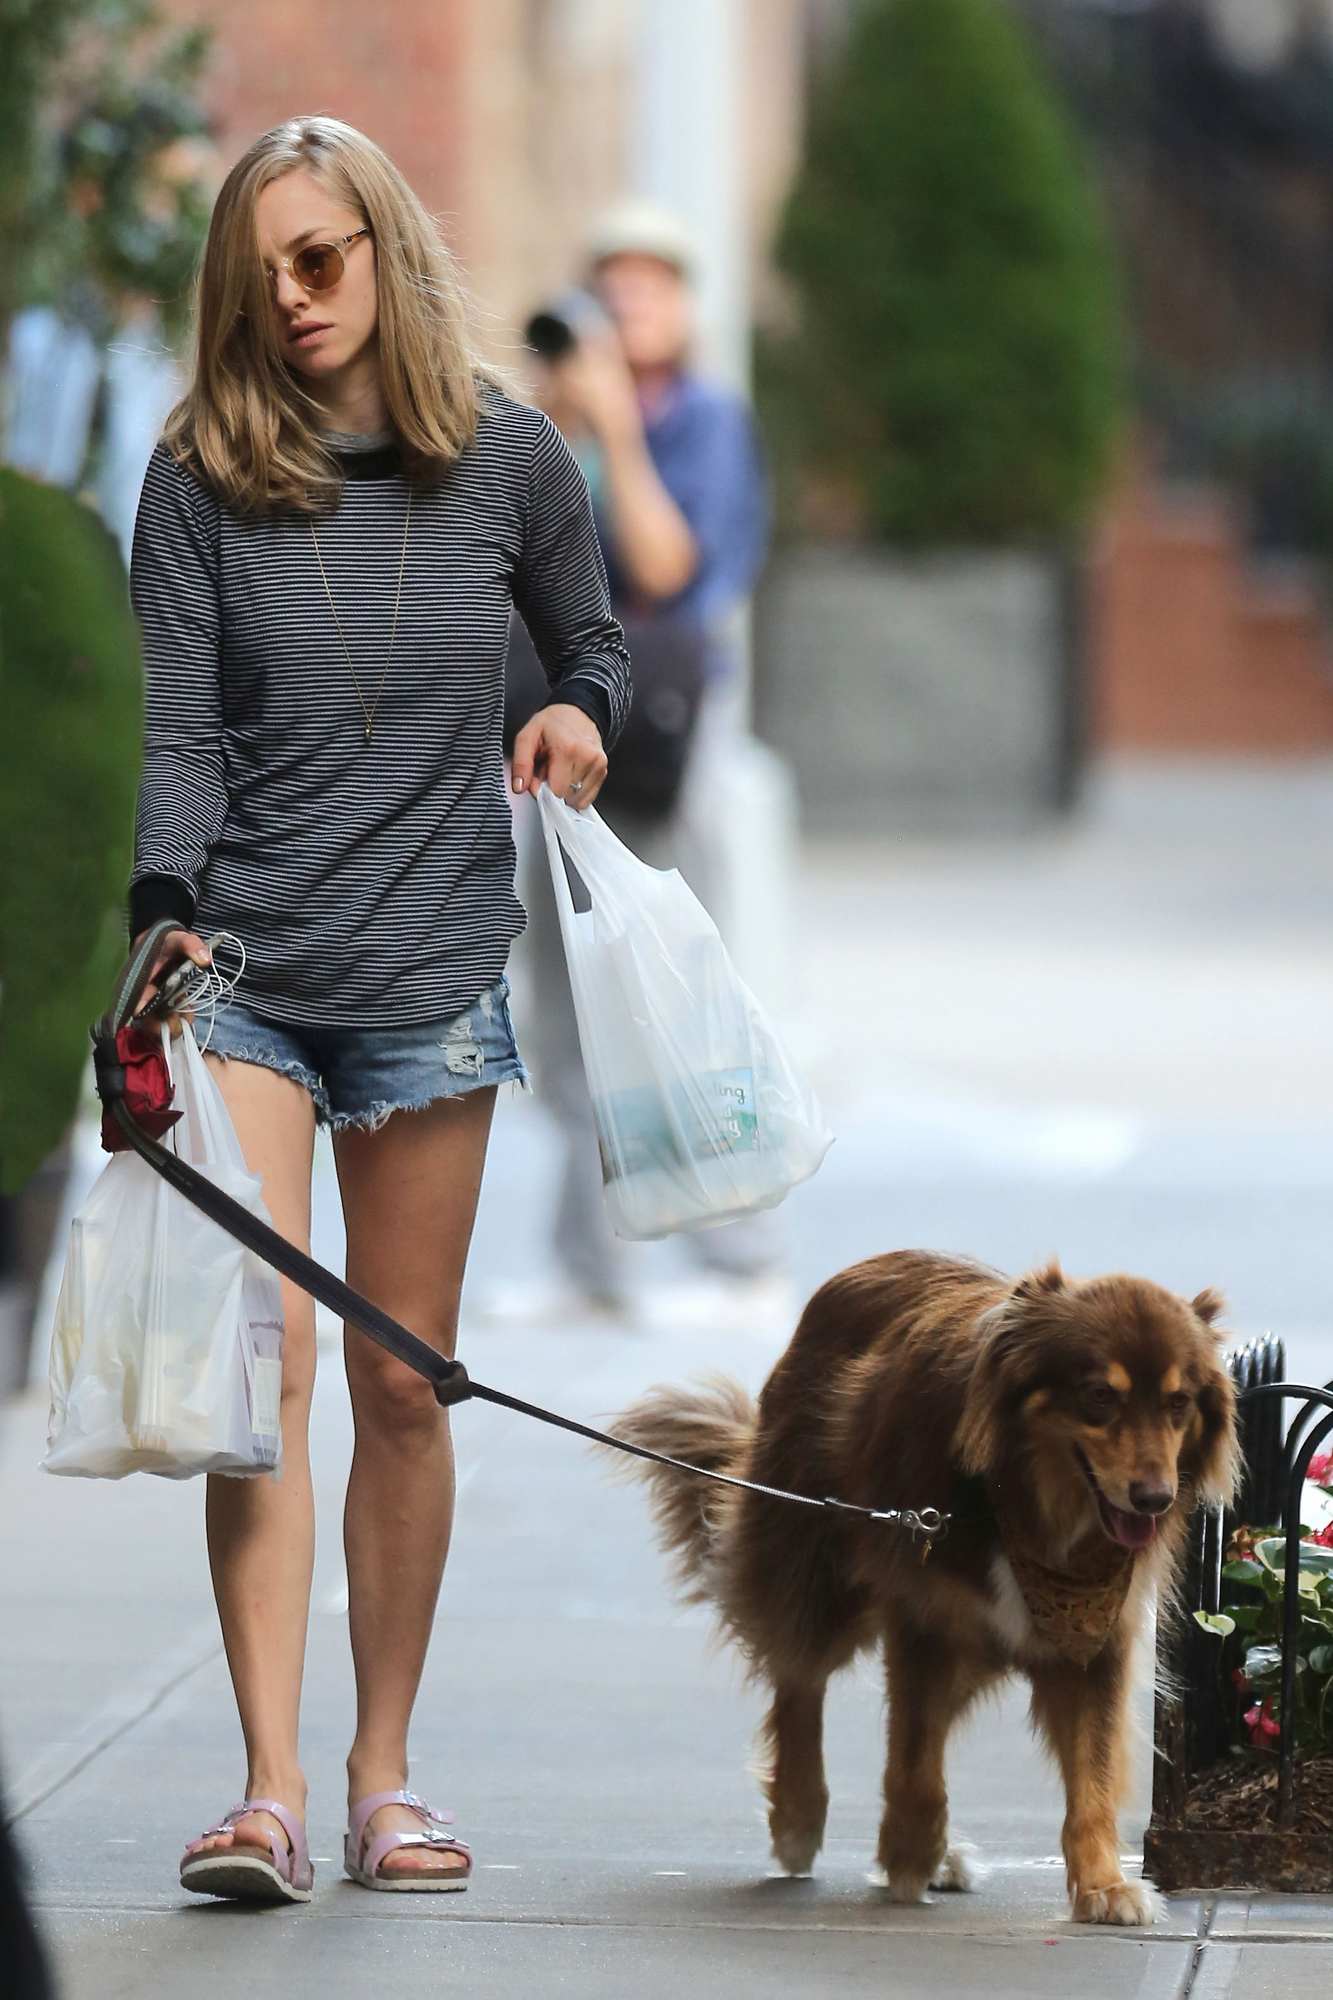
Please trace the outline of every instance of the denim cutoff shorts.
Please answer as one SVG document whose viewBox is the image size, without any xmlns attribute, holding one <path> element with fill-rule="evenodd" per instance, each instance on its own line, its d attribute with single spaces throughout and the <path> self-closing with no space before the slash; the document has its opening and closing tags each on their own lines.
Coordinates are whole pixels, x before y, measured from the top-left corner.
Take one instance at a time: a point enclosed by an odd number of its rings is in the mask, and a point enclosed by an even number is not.
<svg viewBox="0 0 1333 2000">
<path fill-rule="evenodd" d="M 509 982 L 503 978 L 462 1014 L 442 1020 L 367 1028 L 351 1026 L 316 1027 L 272 1021 L 234 1000 L 219 1008 L 211 1028 L 206 1013 L 196 1017 L 195 1028 L 201 1048 L 224 1059 L 243 1060 L 270 1068 L 301 1083 L 313 1100 L 317 1122 L 336 1132 L 350 1127 L 376 1131 L 395 1111 L 421 1109 L 432 1103 L 509 1082 L 527 1086 L 527 1072 L 518 1051 L 509 1008 Z"/>
</svg>

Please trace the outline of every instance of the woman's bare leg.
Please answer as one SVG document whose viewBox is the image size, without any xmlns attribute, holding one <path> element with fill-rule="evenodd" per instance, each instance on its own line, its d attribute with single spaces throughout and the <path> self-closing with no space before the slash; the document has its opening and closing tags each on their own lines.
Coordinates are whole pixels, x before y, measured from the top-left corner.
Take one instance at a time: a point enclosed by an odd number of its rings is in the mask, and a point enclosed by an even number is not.
<svg viewBox="0 0 1333 2000">
<path fill-rule="evenodd" d="M 350 1327 L 344 1344 L 355 1426 L 355 1446 L 345 1516 L 351 1640 L 357 1685 L 357 1730 L 348 1761 L 349 1801 L 407 1784 L 407 1728 L 426 1655 L 453 1519 L 454 1467 L 448 1420 L 425 1380 Z M 471 1238 L 494 1105 L 493 1088 L 395 1114 L 376 1133 L 349 1128 L 334 1138 L 348 1241 L 348 1282 L 433 1346 L 452 1356 L 466 1258 Z M 421 1822 L 403 1807 L 385 1807 L 371 1821 L 372 1832 L 421 1831 Z M 440 1868 L 441 1852 L 414 1847 L 389 1855 L 384 1869 Z"/>
<path fill-rule="evenodd" d="M 314 1551 L 314 1510 L 309 1466 L 308 1429 L 315 1370 L 315 1307 L 308 1294 L 281 1280 L 285 1326 L 282 1393 L 283 1466 L 277 1479 L 209 1477 L 205 1517 L 213 1583 L 247 1754 L 246 1797 L 273 1797 L 304 1817 L 307 1791 L 298 1756 L 298 1723 Z M 249 1165 L 262 1178 L 264 1198 L 278 1232 L 308 1251 L 315 1119 L 312 1101 L 301 1085 L 263 1066 L 208 1056 Z M 271 1815 L 250 1815 L 238 1822 L 238 1837 L 252 1841 L 282 1829 Z M 210 1844 L 226 1848 L 232 1836 L 223 1834 Z"/>
</svg>

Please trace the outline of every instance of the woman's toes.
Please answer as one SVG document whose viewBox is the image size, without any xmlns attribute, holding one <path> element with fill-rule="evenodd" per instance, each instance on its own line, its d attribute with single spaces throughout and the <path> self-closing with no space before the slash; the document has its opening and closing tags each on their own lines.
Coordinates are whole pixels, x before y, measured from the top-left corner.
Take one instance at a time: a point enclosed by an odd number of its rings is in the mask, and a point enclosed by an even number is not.
<svg viewBox="0 0 1333 2000">
<path fill-rule="evenodd" d="M 238 1821 L 235 1836 L 241 1843 L 256 1846 L 268 1851 L 270 1834 L 276 1835 L 279 1845 L 279 1852 L 291 1850 L 291 1843 L 280 1823 L 272 1815 L 262 1812 L 256 1812 L 245 1816 Z"/>
</svg>

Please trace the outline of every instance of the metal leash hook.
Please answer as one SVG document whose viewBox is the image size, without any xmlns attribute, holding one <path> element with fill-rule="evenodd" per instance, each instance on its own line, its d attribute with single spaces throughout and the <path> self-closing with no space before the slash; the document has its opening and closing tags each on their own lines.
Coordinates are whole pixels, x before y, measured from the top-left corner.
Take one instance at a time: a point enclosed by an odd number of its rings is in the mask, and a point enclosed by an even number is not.
<svg viewBox="0 0 1333 2000">
<path fill-rule="evenodd" d="M 830 1496 L 824 1498 L 821 1504 L 828 1508 L 855 1513 L 871 1520 L 901 1527 L 922 1544 L 922 1562 L 927 1559 L 935 1543 L 947 1535 L 950 1516 L 935 1507 L 894 1509 L 862 1508 Z"/>
<path fill-rule="evenodd" d="M 97 1093 L 136 1152 L 177 1191 L 244 1246 L 428 1381 L 439 1404 L 445 1407 L 470 1399 L 489 1402 L 633 1457 L 658 1463 L 692 1476 L 791 1504 L 835 1510 L 904 1529 L 923 1544 L 923 1559 L 947 1529 L 949 1516 L 937 1509 L 878 1509 L 839 1500 L 798 1494 L 692 1464 L 630 1442 L 472 1380 L 463 1364 L 445 1357 L 330 1272 L 138 1125 L 124 1099 L 126 1077 L 116 1046 L 117 1033 L 133 1018 L 159 947 L 170 930 L 181 928 L 175 919 L 160 919 L 145 933 L 120 973 L 111 1007 L 92 1029 Z"/>
</svg>

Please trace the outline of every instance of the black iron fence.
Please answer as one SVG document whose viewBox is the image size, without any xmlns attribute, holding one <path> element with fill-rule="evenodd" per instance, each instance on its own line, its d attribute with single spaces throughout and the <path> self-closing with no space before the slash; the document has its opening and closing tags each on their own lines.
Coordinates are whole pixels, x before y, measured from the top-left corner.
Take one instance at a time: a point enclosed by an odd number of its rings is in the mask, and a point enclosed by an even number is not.
<svg viewBox="0 0 1333 2000">
<path fill-rule="evenodd" d="M 1333 1382 L 1323 1388 L 1286 1381 L 1284 1344 L 1270 1338 L 1250 1343 L 1232 1359 L 1232 1372 L 1240 1394 L 1244 1476 L 1234 1509 L 1200 1508 L 1193 1519 L 1179 1617 L 1164 1609 L 1159 1628 L 1159 1675 L 1155 1722 L 1154 1819 L 1180 1825 L 1185 1819 L 1190 1784 L 1229 1752 L 1238 1735 L 1238 1702 L 1220 1668 L 1218 1640 L 1201 1628 L 1192 1613 L 1217 1614 L 1221 1608 L 1224 1555 L 1238 1527 L 1270 1528 L 1285 1535 L 1282 1613 L 1276 1827 L 1286 1828 L 1292 1809 L 1296 1732 L 1302 1497 L 1310 1462 L 1333 1433 Z M 1297 1406 L 1288 1423 L 1283 1420 L 1289 1402 Z"/>
</svg>

